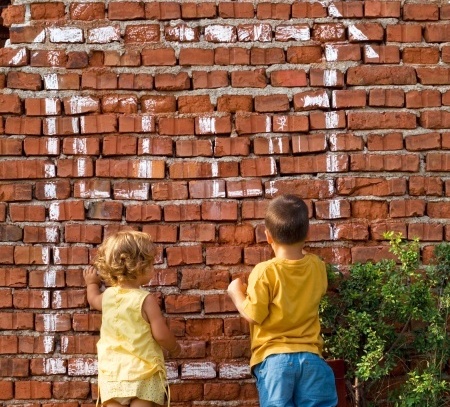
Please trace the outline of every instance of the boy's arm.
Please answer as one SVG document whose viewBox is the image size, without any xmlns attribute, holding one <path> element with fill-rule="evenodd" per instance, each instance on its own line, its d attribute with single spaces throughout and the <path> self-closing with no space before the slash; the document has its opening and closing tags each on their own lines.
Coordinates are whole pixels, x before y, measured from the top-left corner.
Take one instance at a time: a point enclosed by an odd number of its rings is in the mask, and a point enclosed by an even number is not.
<svg viewBox="0 0 450 407">
<path fill-rule="evenodd" d="M 102 309 L 102 294 L 100 290 L 101 280 L 97 273 L 95 267 L 90 266 L 83 270 L 83 275 L 85 282 L 87 286 L 87 299 L 91 307 L 96 310 L 101 311 Z"/>
<path fill-rule="evenodd" d="M 239 277 L 230 283 L 228 287 L 228 293 L 231 299 L 238 311 L 241 316 L 251 324 L 256 324 L 256 322 L 252 319 L 246 315 L 243 309 L 243 304 L 246 298 L 245 291 L 246 293 L 246 286 Z"/>
</svg>

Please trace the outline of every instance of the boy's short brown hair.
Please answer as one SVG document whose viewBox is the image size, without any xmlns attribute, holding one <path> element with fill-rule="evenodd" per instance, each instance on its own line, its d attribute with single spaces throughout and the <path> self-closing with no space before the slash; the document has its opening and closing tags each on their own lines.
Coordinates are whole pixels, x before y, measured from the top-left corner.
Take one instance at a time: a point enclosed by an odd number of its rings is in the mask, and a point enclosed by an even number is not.
<svg viewBox="0 0 450 407">
<path fill-rule="evenodd" d="M 288 194 L 279 196 L 271 201 L 268 207 L 265 218 L 265 225 L 275 242 L 288 245 L 294 244 L 305 240 L 309 229 L 309 222 L 308 207 L 302 199 L 295 195 Z"/>
</svg>

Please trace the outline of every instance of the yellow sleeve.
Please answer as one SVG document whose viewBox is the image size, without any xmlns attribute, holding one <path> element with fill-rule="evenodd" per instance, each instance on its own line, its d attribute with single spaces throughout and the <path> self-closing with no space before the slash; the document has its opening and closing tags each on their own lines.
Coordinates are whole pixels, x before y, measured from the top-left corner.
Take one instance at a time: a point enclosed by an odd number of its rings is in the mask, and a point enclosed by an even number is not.
<svg viewBox="0 0 450 407">
<path fill-rule="evenodd" d="M 270 288 L 268 282 L 264 277 L 263 274 L 254 269 L 250 275 L 248 281 L 248 285 L 245 299 L 243 305 L 243 310 L 246 315 L 258 324 L 261 324 L 269 314 L 270 294 Z"/>
</svg>

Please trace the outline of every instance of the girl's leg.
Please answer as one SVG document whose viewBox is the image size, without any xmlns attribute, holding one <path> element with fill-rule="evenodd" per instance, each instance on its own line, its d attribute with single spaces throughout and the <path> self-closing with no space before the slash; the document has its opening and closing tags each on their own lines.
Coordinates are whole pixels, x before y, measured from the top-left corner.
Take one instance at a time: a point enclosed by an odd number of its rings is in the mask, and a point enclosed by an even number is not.
<svg viewBox="0 0 450 407">
<path fill-rule="evenodd" d="M 136 398 L 135 398 L 131 400 L 130 407 L 155 407 L 159 406 L 159 405 L 153 402 Z"/>
<path fill-rule="evenodd" d="M 103 403 L 102 404 L 103 407 L 122 407 L 124 406 L 117 401 L 113 399 L 111 399 Z"/>
</svg>

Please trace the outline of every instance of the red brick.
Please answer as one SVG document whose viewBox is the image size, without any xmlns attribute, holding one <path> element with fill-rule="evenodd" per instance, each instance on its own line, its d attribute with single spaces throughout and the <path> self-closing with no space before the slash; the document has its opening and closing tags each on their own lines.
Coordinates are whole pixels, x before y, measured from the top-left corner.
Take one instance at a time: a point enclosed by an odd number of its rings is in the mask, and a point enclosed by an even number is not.
<svg viewBox="0 0 450 407">
<path fill-rule="evenodd" d="M 303 3 L 298 2 L 292 4 L 292 18 L 320 18 L 327 17 L 327 7 L 320 3 L 309 2 Z"/>
<path fill-rule="evenodd" d="M 313 45 L 311 46 L 296 46 L 288 47 L 286 57 L 288 63 L 293 64 L 307 64 L 318 63 L 322 61 L 322 47 Z"/>
<path fill-rule="evenodd" d="M 439 20 L 439 6 L 436 4 L 419 3 L 415 4 L 408 3 L 403 5 L 403 20 L 408 21 L 422 21 Z"/>
<path fill-rule="evenodd" d="M 181 11 L 180 4 L 169 2 L 163 2 L 159 3 L 145 3 L 145 10 L 146 14 L 145 15 L 146 19 L 169 20 L 173 19 L 175 20 L 181 18 Z"/>
<path fill-rule="evenodd" d="M 201 220 L 201 209 L 198 204 L 169 205 L 164 205 L 164 220 L 167 222 L 192 221 Z"/>
<path fill-rule="evenodd" d="M 376 134 L 369 134 L 367 137 L 367 146 L 368 150 L 376 151 L 374 150 L 384 151 L 403 150 L 403 137 L 402 133 L 398 132 L 392 132 L 394 133 Z"/>
<path fill-rule="evenodd" d="M 438 107 L 442 106 L 441 105 L 441 94 L 439 90 L 426 89 L 428 90 L 413 90 L 406 92 L 406 107 L 409 108 Z M 444 99 L 444 95 L 442 98 Z"/>
<path fill-rule="evenodd" d="M 210 224 L 200 223 L 202 224 L 182 225 L 180 227 L 180 238 L 179 236 L 180 241 L 206 242 L 215 242 L 215 224 Z"/>
<path fill-rule="evenodd" d="M 324 24 L 314 24 L 312 30 L 312 39 L 323 43 L 328 42 L 340 41 L 344 41 L 346 38 L 345 26 L 341 23 L 326 23 Z"/>
<path fill-rule="evenodd" d="M 226 197 L 226 185 L 224 180 L 201 180 L 197 181 L 189 181 L 189 194 L 190 198 L 195 199 L 222 198 Z"/>
<path fill-rule="evenodd" d="M 386 28 L 386 37 L 387 41 L 391 42 L 412 43 L 418 42 L 422 42 L 422 26 L 418 24 L 395 24 L 393 25 L 388 25 Z"/>
<path fill-rule="evenodd" d="M 217 102 L 217 110 L 223 112 L 228 112 L 232 113 L 240 111 L 250 112 L 253 111 L 253 97 L 249 95 L 224 95 L 218 97 Z"/>
<path fill-rule="evenodd" d="M 419 176 L 413 176 L 409 178 L 409 191 L 410 195 L 415 196 L 425 195 L 436 196 L 442 196 L 443 192 L 443 183 L 440 177 L 425 176 L 427 177 Z"/>
<path fill-rule="evenodd" d="M 357 44 L 325 44 L 325 57 L 326 61 L 330 62 L 339 61 L 361 61 L 361 47 Z"/>
<path fill-rule="evenodd" d="M 409 199 L 405 200 L 394 200 L 389 203 L 389 213 L 390 217 L 394 218 L 403 217 L 420 217 L 425 215 L 426 204 L 425 200 L 413 199 Z"/>
<path fill-rule="evenodd" d="M 6 27 L 10 27 L 13 24 L 19 24 L 24 23 L 25 19 L 25 12 L 26 10 L 24 5 L 9 5 L 3 9 L 2 14 L 3 25 Z"/>
<path fill-rule="evenodd" d="M 96 2 L 94 3 L 71 3 L 69 9 L 70 19 L 75 20 L 89 21 L 96 20 L 101 20 L 105 18 L 105 4 L 100 2 Z"/>
<path fill-rule="evenodd" d="M 407 150 L 413 151 L 417 151 L 437 149 L 437 150 L 441 149 L 441 137 L 439 133 L 424 133 L 424 134 L 405 136 L 405 146 Z"/>
<path fill-rule="evenodd" d="M 226 48 L 219 47 L 215 49 L 214 58 L 214 63 L 217 65 L 246 65 L 250 64 L 250 50 L 243 48 L 238 47 L 234 47 Z"/>
<path fill-rule="evenodd" d="M 216 7 L 215 3 L 210 2 L 200 3 L 194 3 L 188 2 L 190 3 L 181 3 L 181 13 L 183 19 L 191 19 L 210 18 L 214 18 L 217 14 Z"/>
<path fill-rule="evenodd" d="M 371 18 L 399 18 L 401 15 L 401 1 L 382 1 L 372 0 L 372 1 L 364 3 L 364 17 Z"/>
<path fill-rule="evenodd" d="M 406 112 L 391 113 L 389 112 L 384 113 L 378 112 L 371 113 L 371 114 L 355 112 L 350 112 L 348 115 L 348 128 L 356 130 L 371 129 L 413 129 L 417 127 L 416 119 L 416 115 L 412 113 Z"/>
<path fill-rule="evenodd" d="M 402 178 L 392 178 L 388 179 L 376 178 L 354 177 L 353 178 L 347 177 L 337 178 L 336 187 L 338 194 L 346 196 L 365 196 L 369 195 L 380 196 L 400 196 L 406 194 L 406 179 Z"/>
<path fill-rule="evenodd" d="M 238 214 L 238 207 L 236 202 L 232 201 L 204 201 L 201 205 L 201 212 L 203 220 L 217 221 L 233 221 L 237 220 Z"/>
<path fill-rule="evenodd" d="M 0 51 L 0 66 L 9 66 L 13 67 L 24 66 L 28 64 L 28 60 L 29 56 L 28 51 L 24 48 L 18 49 L 14 49 L 2 48 Z M 4 78 L 3 81 L 4 83 Z"/>
<path fill-rule="evenodd" d="M 216 138 L 214 146 L 214 154 L 216 157 L 231 156 L 245 156 L 249 155 L 250 146 L 250 142 L 249 138 L 245 137 L 241 137 L 237 138 Z"/>
<path fill-rule="evenodd" d="M 364 85 L 415 85 L 417 82 L 414 68 L 407 66 L 399 66 L 395 67 L 385 66 L 359 66 L 357 67 L 350 67 L 347 72 L 347 84 L 359 86 Z"/>
<path fill-rule="evenodd" d="M 227 294 L 214 294 L 210 295 L 205 295 L 204 300 L 204 308 L 206 314 L 213 313 L 221 313 L 232 312 L 236 310 L 236 309 L 230 298 Z"/>
<path fill-rule="evenodd" d="M 294 111 L 310 110 L 314 110 L 321 109 L 328 110 L 330 107 L 330 102 L 329 97 L 326 91 L 322 90 L 316 90 L 314 91 L 308 91 L 295 94 L 293 98 L 294 106 Z"/>
<path fill-rule="evenodd" d="M 310 86 L 331 87 L 344 87 L 344 74 L 340 71 L 336 69 L 323 69 L 311 68 L 309 73 L 310 79 Z"/>
</svg>

